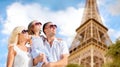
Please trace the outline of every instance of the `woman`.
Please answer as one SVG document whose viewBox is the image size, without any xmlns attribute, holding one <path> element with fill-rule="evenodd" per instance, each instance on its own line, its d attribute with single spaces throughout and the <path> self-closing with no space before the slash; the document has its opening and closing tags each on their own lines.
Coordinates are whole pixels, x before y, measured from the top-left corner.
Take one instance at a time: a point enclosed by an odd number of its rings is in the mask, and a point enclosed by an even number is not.
<svg viewBox="0 0 120 67">
<path fill-rule="evenodd" d="M 11 34 L 10 39 L 9 37 L 8 48 L 8 54 L 7 63 L 7 67 L 32 67 L 33 65 L 32 58 L 30 54 L 30 51 L 28 47 L 26 47 L 26 45 L 30 40 L 28 33 L 28 29 L 27 31 L 26 28 L 22 26 L 17 26 L 19 27 L 15 27 Z"/>
<path fill-rule="evenodd" d="M 32 51 L 31 52 L 33 59 L 33 65 L 36 65 L 37 67 L 41 67 L 43 63 L 47 63 L 48 59 L 50 62 L 50 59 L 48 58 L 49 54 L 47 50 L 46 49 L 46 48 L 43 43 L 43 42 L 45 38 L 44 37 L 40 35 L 41 31 L 41 29 L 42 23 L 35 20 L 31 22 L 28 26 L 28 31 L 29 35 L 31 35 L 32 42 L 31 47 Z M 47 59 L 46 60 L 46 58 L 47 58 Z"/>
</svg>

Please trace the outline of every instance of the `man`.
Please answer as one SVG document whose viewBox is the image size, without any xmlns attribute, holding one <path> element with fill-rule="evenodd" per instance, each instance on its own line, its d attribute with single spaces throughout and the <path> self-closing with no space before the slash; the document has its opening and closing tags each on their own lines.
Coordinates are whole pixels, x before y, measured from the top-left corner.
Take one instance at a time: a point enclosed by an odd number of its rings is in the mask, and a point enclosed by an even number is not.
<svg viewBox="0 0 120 67">
<path fill-rule="evenodd" d="M 43 65 L 43 67 L 65 67 L 66 66 L 68 62 L 68 58 L 69 54 L 68 48 L 66 43 L 60 39 L 56 38 L 55 34 L 56 36 L 56 28 L 58 27 L 51 22 L 48 22 L 44 24 L 43 27 L 43 32 L 44 32 L 46 36 L 46 41 L 45 39 L 44 43 L 51 56 L 50 58 L 52 58 L 52 62 L 48 63 Z"/>
</svg>

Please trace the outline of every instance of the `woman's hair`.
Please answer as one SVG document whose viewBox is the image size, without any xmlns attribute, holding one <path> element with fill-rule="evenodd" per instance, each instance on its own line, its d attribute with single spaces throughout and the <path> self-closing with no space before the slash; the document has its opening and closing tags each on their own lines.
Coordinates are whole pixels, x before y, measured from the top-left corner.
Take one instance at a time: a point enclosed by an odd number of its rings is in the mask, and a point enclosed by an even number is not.
<svg viewBox="0 0 120 67">
<path fill-rule="evenodd" d="M 33 23 L 37 20 L 34 20 L 30 22 L 28 26 L 28 34 L 30 35 L 34 35 L 34 32 L 32 28 L 33 28 Z M 39 35 L 41 32 L 40 30 Z"/>
<path fill-rule="evenodd" d="M 34 33 L 32 30 L 32 25 L 34 21 L 31 21 L 28 26 L 28 33 L 29 35 L 33 35 Z"/>
<path fill-rule="evenodd" d="M 18 42 L 18 34 L 22 32 L 23 29 L 24 31 L 25 27 L 23 26 L 18 26 L 14 28 L 9 38 L 8 43 L 8 47 L 16 45 Z"/>
</svg>

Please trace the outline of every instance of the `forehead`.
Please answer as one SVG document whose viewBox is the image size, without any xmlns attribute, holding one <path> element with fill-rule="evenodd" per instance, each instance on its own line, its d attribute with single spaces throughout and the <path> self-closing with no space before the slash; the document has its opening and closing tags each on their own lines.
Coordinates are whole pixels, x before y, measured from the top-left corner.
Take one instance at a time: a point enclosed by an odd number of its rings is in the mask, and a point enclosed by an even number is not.
<svg viewBox="0 0 120 67">
<path fill-rule="evenodd" d="M 20 33 L 24 30 L 26 30 L 26 28 L 20 28 L 15 31 L 19 31 L 17 32 Z"/>
<path fill-rule="evenodd" d="M 49 23 L 45 26 L 53 25 L 53 23 Z"/>
<path fill-rule="evenodd" d="M 21 33 L 23 30 L 28 30 L 26 28 L 22 28 L 24 29 L 21 29 Z"/>
<path fill-rule="evenodd" d="M 39 21 L 36 20 L 31 23 L 34 24 Z"/>
</svg>

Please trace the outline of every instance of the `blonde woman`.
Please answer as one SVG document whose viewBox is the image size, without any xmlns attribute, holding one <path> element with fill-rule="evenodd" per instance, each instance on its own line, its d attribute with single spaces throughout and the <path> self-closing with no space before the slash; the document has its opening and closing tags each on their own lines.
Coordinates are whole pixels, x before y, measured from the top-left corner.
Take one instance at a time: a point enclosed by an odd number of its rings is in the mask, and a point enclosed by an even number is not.
<svg viewBox="0 0 120 67">
<path fill-rule="evenodd" d="M 27 46 L 26 48 L 26 43 L 29 42 L 30 39 L 28 34 L 28 30 L 26 30 L 26 28 L 22 26 L 17 26 L 19 27 L 15 27 L 11 34 L 10 39 L 9 37 L 8 48 L 8 52 L 7 63 L 7 67 L 32 67 L 33 65 L 32 59 L 30 54 L 30 50 L 29 50 Z"/>
<path fill-rule="evenodd" d="M 42 27 L 42 23 L 41 22 L 39 22 L 37 20 L 32 21 L 31 23 L 28 25 L 28 33 L 29 33 L 29 35 L 31 35 L 31 39 L 32 39 L 31 52 L 33 58 L 33 64 L 38 67 L 41 67 L 43 63 L 47 63 L 48 61 L 50 62 L 52 60 L 49 58 L 50 57 L 48 52 L 45 46 L 44 46 L 43 41 L 44 41 L 44 37 L 42 35 L 39 34 L 41 33 L 41 27 Z M 49 56 L 49 57 L 48 56 Z"/>
</svg>

